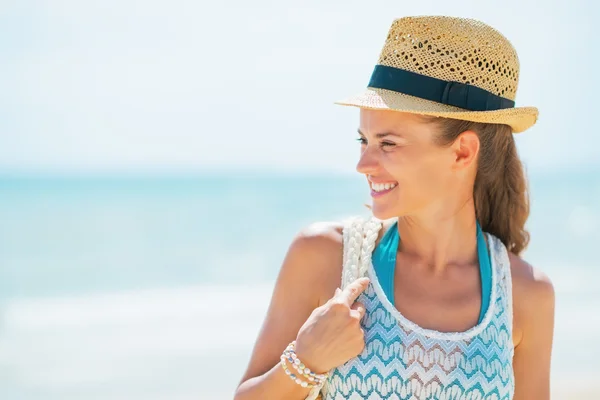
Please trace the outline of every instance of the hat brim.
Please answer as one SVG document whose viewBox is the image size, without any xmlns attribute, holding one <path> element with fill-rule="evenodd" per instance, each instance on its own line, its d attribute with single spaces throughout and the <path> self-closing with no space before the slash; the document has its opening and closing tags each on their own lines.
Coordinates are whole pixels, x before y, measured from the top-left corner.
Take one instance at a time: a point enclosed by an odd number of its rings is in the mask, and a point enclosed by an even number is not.
<svg viewBox="0 0 600 400">
<path fill-rule="evenodd" d="M 502 124 L 510 125 L 514 133 L 519 133 L 525 131 L 536 123 L 539 113 L 537 107 L 519 107 L 489 111 L 471 111 L 431 101 L 385 89 L 373 88 L 368 88 L 364 92 L 335 102 L 335 104 L 369 109 L 388 110 L 411 113 L 485 123 Z"/>
</svg>

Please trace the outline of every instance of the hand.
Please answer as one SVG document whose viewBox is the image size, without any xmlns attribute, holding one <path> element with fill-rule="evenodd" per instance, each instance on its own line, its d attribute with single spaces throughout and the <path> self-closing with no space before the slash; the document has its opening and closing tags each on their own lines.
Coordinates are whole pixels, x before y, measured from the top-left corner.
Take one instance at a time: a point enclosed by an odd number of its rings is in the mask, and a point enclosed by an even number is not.
<svg viewBox="0 0 600 400">
<path fill-rule="evenodd" d="M 299 331 L 296 341 L 296 353 L 299 359 L 309 368 L 318 373 L 323 373 L 342 364 L 361 353 L 365 346 L 364 337 L 364 332 L 360 326 L 360 322 L 365 313 L 364 305 L 355 301 L 361 293 L 365 290 L 369 283 L 369 278 L 360 278 L 350 284 L 342 291 L 338 288 L 332 298 L 325 304 L 315 309 Z"/>
</svg>

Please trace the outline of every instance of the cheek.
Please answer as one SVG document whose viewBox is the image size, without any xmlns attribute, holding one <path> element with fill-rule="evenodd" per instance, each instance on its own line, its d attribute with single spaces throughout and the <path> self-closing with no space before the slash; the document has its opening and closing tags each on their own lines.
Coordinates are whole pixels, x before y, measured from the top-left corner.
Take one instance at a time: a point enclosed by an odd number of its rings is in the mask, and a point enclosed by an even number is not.
<svg viewBox="0 0 600 400">
<path fill-rule="evenodd" d="M 401 189 L 401 196 L 407 198 L 413 198 L 420 200 L 436 195 L 445 190 L 449 183 L 448 169 L 444 167 L 441 156 L 431 155 L 423 156 L 414 154 L 414 156 L 407 156 L 398 159 L 393 166 L 394 171 L 393 175 L 398 182 Z"/>
</svg>

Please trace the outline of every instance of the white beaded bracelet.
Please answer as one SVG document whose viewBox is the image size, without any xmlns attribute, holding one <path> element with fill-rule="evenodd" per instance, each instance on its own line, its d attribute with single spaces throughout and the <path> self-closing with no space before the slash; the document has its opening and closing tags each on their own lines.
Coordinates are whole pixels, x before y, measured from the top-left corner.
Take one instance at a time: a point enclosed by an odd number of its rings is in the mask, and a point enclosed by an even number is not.
<svg viewBox="0 0 600 400">
<path fill-rule="evenodd" d="M 301 386 L 305 388 L 312 388 L 317 385 L 313 384 L 315 383 L 310 383 L 301 379 L 298 377 L 287 368 L 286 363 L 286 359 L 283 355 L 281 358 L 281 363 L 282 367 L 287 375 L 296 383 Z"/>
<path fill-rule="evenodd" d="M 297 356 L 295 352 L 295 341 L 292 341 L 281 355 L 281 363 L 287 375 L 291 377 L 296 383 L 304 387 L 311 387 L 323 385 L 329 374 L 316 374 L 303 364 Z M 300 375 L 308 380 L 308 382 L 301 379 L 289 370 L 286 365 L 286 361 L 290 363 L 293 367 Z"/>
</svg>

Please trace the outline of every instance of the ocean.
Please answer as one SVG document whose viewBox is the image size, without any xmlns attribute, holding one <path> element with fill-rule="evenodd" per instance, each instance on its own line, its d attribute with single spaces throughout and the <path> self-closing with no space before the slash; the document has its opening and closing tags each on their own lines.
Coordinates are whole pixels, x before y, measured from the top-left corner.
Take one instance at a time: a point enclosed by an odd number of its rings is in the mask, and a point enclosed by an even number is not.
<svg viewBox="0 0 600 400">
<path fill-rule="evenodd" d="M 314 221 L 331 220 L 369 212 L 363 205 L 370 202 L 364 179 L 357 176 L 238 171 L 210 174 L 171 176 L 5 176 L 0 179 L 0 399 L 16 400 L 51 399 L 232 399 L 234 389 L 242 375 L 265 312 L 277 272 L 294 234 Z M 528 225 L 533 240 L 523 257 L 549 275 L 556 287 L 557 301 L 552 377 L 556 390 L 573 385 L 594 386 L 600 373 L 600 262 L 596 252 L 600 237 L 600 173 L 592 170 L 531 175 L 532 212 Z"/>
</svg>

